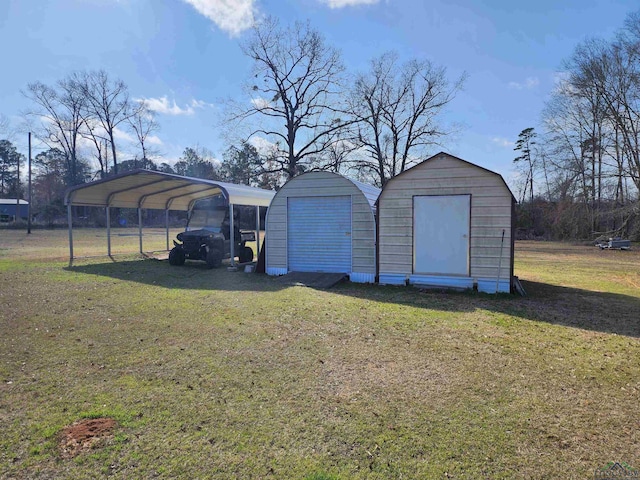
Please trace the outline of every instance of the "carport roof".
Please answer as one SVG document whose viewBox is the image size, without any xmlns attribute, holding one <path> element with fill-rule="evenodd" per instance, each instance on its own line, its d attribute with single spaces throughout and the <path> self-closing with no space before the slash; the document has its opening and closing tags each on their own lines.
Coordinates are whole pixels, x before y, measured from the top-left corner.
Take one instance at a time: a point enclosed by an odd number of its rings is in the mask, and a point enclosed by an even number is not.
<svg viewBox="0 0 640 480">
<path fill-rule="evenodd" d="M 276 192 L 253 187 L 141 169 L 139 169 L 67 189 L 65 197 L 65 205 L 107 207 L 159 209 L 164 210 L 188 210 L 196 200 L 222 194 L 229 203 L 236 205 L 268 206 Z"/>
</svg>

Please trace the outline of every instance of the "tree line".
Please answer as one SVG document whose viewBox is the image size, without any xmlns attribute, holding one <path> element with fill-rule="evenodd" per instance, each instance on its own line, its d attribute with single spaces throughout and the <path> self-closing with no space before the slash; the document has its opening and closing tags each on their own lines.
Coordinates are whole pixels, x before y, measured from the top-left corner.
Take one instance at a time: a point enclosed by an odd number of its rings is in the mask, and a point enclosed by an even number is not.
<svg viewBox="0 0 640 480">
<path fill-rule="evenodd" d="M 519 193 L 521 226 L 531 234 L 560 238 L 594 238 L 598 236 L 624 236 L 640 239 L 640 205 L 638 195 L 640 188 L 640 11 L 629 15 L 613 40 L 589 39 L 578 45 L 570 58 L 565 61 L 555 89 L 546 103 L 542 116 L 540 134 L 531 126 L 521 132 L 515 146 L 519 154 L 514 161 L 520 173 Z"/>
<path fill-rule="evenodd" d="M 253 62 L 253 73 L 244 86 L 245 101 L 229 101 L 222 121 L 228 146 L 219 162 L 210 151 L 197 147 L 187 147 L 176 164 L 168 165 L 154 148 L 153 137 L 160 127 L 154 112 L 144 100 L 131 99 L 126 83 L 102 71 L 73 72 L 51 85 L 35 82 L 28 85 L 22 93 L 30 100 L 31 108 L 25 115 L 29 130 L 48 148 L 34 159 L 35 175 L 33 197 L 38 207 L 60 210 L 64 190 L 71 186 L 138 168 L 142 168 L 275 189 L 294 176 L 310 170 L 327 170 L 342 173 L 382 186 L 391 178 L 424 158 L 425 152 L 451 131 L 441 123 L 441 113 L 462 86 L 464 76 L 452 82 L 447 78 L 446 69 L 425 60 L 413 59 L 403 63 L 395 52 L 371 59 L 368 71 L 355 73 L 346 70 L 340 54 L 309 22 L 283 26 L 275 18 L 268 18 L 255 26 L 251 34 L 242 44 L 243 53 Z M 24 158 L 8 140 L 0 142 L 0 196 L 24 196 L 24 186 L 17 178 L 17 166 L 23 164 Z M 122 159 L 122 131 L 134 139 L 136 154 Z"/>
<path fill-rule="evenodd" d="M 68 186 L 139 168 L 276 189 L 289 179 L 306 171 L 325 170 L 337 172 L 382 187 L 387 181 L 421 160 L 453 130 L 443 122 L 442 113 L 463 86 L 465 75 L 450 81 L 445 68 L 423 59 L 402 60 L 392 51 L 370 60 L 368 68 L 360 72 L 348 72 L 339 53 L 309 22 L 283 26 L 272 17 L 255 26 L 241 47 L 254 66 L 244 85 L 244 100 L 228 101 L 222 122 L 228 147 L 218 161 L 211 151 L 194 146 L 186 148 L 176 164 L 165 163 L 151 142 L 160 126 L 146 101 L 131 99 L 126 84 L 103 71 L 74 72 L 51 86 L 38 82 L 28 85 L 23 93 L 31 100 L 30 128 L 49 149 L 35 157 L 34 197 L 41 206 L 61 205 L 62 193 Z M 515 142 L 519 225 L 527 236 L 555 238 L 591 238 L 599 234 L 639 235 L 640 137 L 640 13 L 631 14 L 614 40 L 592 39 L 581 43 L 562 67 L 555 90 L 547 100 L 539 128 L 525 128 Z M 8 140 L 0 140 L 0 195 L 21 196 L 15 166 L 25 159 Z M 134 140 L 136 154 L 123 160 L 118 144 L 123 130 Z"/>
</svg>

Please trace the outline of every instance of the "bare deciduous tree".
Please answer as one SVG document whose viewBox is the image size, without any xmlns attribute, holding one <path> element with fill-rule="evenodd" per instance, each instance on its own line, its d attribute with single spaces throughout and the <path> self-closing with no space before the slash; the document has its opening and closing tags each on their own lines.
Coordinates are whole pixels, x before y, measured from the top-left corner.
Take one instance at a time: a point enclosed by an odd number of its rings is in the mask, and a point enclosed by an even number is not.
<svg viewBox="0 0 640 480">
<path fill-rule="evenodd" d="M 40 82 L 31 83 L 24 94 L 36 105 L 36 109 L 26 114 L 30 116 L 34 116 L 39 120 L 40 126 L 35 133 L 38 138 L 50 148 L 59 148 L 64 154 L 67 162 L 68 184 L 72 185 L 82 182 L 79 153 L 79 142 L 84 121 L 82 111 L 85 107 L 85 98 L 72 79 L 68 78 L 57 82 L 55 89 Z"/>
<path fill-rule="evenodd" d="M 236 109 L 231 118 L 240 122 L 254 118 L 260 121 L 260 126 L 252 130 L 248 137 L 261 136 L 275 145 L 278 152 L 270 171 L 284 171 L 289 179 L 307 168 L 313 159 L 335 141 L 339 132 L 345 125 L 345 116 L 340 107 L 341 76 L 344 69 L 338 51 L 327 45 L 322 35 L 307 24 L 298 23 L 289 28 L 282 28 L 274 18 L 269 18 L 254 28 L 252 37 L 242 46 L 244 53 L 254 61 L 254 75 L 251 83 L 247 85 L 251 100 L 251 107 Z"/>
<path fill-rule="evenodd" d="M 84 126 L 80 133 L 81 133 L 82 137 L 89 140 L 95 148 L 95 156 L 99 166 L 99 172 L 100 178 L 106 177 L 108 170 L 108 152 L 107 145 L 108 141 L 99 123 L 92 117 L 83 116 L 84 122 Z"/>
<path fill-rule="evenodd" d="M 147 159 L 157 154 L 157 152 L 149 147 L 148 142 L 150 136 L 159 130 L 159 125 L 155 118 L 155 113 L 148 106 L 146 100 L 140 100 L 132 109 L 131 113 L 127 120 L 128 125 L 134 133 L 137 140 L 137 143 L 141 150 L 142 156 L 142 164 L 145 164 Z"/>
<path fill-rule="evenodd" d="M 572 82 L 580 87 L 588 85 L 594 89 L 599 101 L 603 102 L 605 113 L 617 130 L 627 162 L 627 173 L 637 187 L 640 188 L 640 50 L 640 37 L 633 41 L 628 31 L 623 31 L 619 40 L 611 44 L 588 42 L 580 46 L 574 56 Z"/>
<path fill-rule="evenodd" d="M 351 112 L 357 124 L 355 139 L 369 157 L 359 161 L 359 168 L 374 171 L 379 185 L 383 186 L 391 178 L 402 172 L 418 159 L 429 147 L 438 143 L 448 132 L 439 122 L 439 115 L 461 88 L 464 81 L 464 75 L 452 84 L 446 79 L 446 70 L 427 61 L 412 60 L 400 66 L 396 53 L 387 53 L 373 60 L 369 72 L 358 76 L 350 96 Z"/>
<path fill-rule="evenodd" d="M 613 41 L 593 39 L 582 42 L 564 66 L 566 74 L 547 103 L 543 117 L 547 131 L 544 140 L 549 163 L 555 167 L 552 182 L 556 187 L 554 196 L 556 216 L 553 220 L 554 225 L 572 226 L 564 232 L 572 231 L 572 235 L 585 236 L 593 234 L 628 234 L 635 218 L 639 218 L 640 208 L 638 197 L 640 190 L 640 12 L 629 16 L 623 29 Z"/>
<path fill-rule="evenodd" d="M 111 79 L 104 70 L 80 73 L 73 76 L 74 83 L 78 88 L 85 100 L 83 106 L 84 118 L 94 118 L 101 126 L 110 144 L 113 163 L 113 172 L 118 174 L 117 153 L 115 134 L 117 127 L 124 122 L 131 116 L 131 112 L 128 89 L 125 83 L 119 79 Z"/>
</svg>

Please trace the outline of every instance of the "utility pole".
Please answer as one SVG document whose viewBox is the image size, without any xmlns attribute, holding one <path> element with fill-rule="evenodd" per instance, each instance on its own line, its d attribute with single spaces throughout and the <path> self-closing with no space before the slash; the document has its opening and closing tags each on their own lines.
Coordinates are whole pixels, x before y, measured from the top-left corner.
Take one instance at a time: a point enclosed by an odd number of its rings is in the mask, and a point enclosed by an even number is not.
<svg viewBox="0 0 640 480">
<path fill-rule="evenodd" d="M 31 131 L 28 134 L 28 203 L 27 210 L 28 214 L 27 225 L 27 234 L 31 234 L 31 215 L 32 193 L 32 161 L 31 138 Z"/>
<path fill-rule="evenodd" d="M 19 223 L 20 213 L 20 157 L 20 153 L 16 157 L 17 164 L 16 177 L 16 212 L 14 218 L 16 226 Z"/>
</svg>

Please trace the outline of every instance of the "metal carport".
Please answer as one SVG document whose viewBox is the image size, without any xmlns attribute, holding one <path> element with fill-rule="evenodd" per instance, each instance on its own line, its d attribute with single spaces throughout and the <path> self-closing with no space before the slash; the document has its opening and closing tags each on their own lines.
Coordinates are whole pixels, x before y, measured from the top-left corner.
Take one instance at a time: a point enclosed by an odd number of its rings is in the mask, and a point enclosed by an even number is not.
<svg viewBox="0 0 640 480">
<path fill-rule="evenodd" d="M 165 210 L 166 232 L 166 247 L 169 251 L 169 211 L 189 211 L 197 200 L 222 194 L 229 206 L 229 211 L 231 234 L 231 265 L 234 265 L 234 222 L 233 209 L 234 205 L 256 206 L 256 234 L 258 255 L 260 242 L 259 234 L 260 226 L 259 206 L 268 207 L 276 192 L 247 186 L 189 177 L 143 169 L 139 169 L 89 183 L 75 186 L 67 190 L 65 197 L 65 204 L 67 208 L 69 234 L 70 264 L 74 259 L 73 246 L 72 206 L 104 207 L 106 211 L 107 235 L 107 255 L 111 255 L 110 208 L 136 208 L 138 213 L 139 249 L 143 254 L 142 235 L 142 208 Z"/>
</svg>

